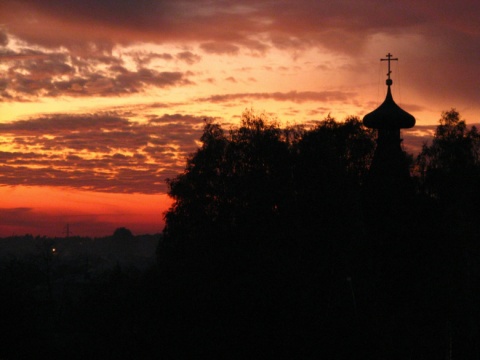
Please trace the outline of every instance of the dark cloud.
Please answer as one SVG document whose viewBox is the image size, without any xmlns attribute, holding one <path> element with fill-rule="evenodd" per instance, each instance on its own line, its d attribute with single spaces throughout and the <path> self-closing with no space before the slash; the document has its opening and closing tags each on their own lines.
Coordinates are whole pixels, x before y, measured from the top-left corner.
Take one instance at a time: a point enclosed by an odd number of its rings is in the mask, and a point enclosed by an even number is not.
<svg viewBox="0 0 480 360">
<path fill-rule="evenodd" d="M 146 85 L 150 85 L 162 88 L 172 86 L 193 84 L 190 80 L 186 79 L 185 74 L 181 72 L 159 72 L 149 69 L 143 68 L 136 71 L 129 71 L 125 70 L 118 73 L 118 75 L 114 78 L 117 91 L 120 92 L 124 91 L 129 92 L 136 92 L 141 90 Z"/>
<path fill-rule="evenodd" d="M 239 47 L 230 43 L 222 42 L 210 42 L 208 43 L 204 43 L 199 46 L 205 51 L 205 52 L 213 54 L 218 54 L 223 55 L 225 54 L 230 55 L 234 55 L 238 53 L 240 49 Z"/>
<path fill-rule="evenodd" d="M 406 152 L 417 155 L 421 152 L 423 144 L 427 143 L 431 141 L 435 132 L 437 125 L 429 125 L 425 126 L 417 125 L 411 129 L 406 129 L 402 130 L 402 134 L 403 140 L 402 145 Z"/>
<path fill-rule="evenodd" d="M 34 32 L 37 27 L 49 28 L 48 24 L 19 28 L 21 22 L 11 21 L 12 15 L 41 19 L 62 19 L 65 31 L 71 38 L 85 41 L 106 40 L 131 42 L 138 41 L 140 37 L 147 41 L 195 40 L 204 42 L 206 51 L 236 52 L 236 48 L 227 44 L 234 42 L 263 52 L 268 46 L 257 39 L 257 34 L 264 34 L 279 47 L 302 47 L 319 42 L 333 46 L 342 46 L 346 49 L 353 44 L 357 47 L 367 40 L 364 36 L 382 32 L 396 32 L 400 29 L 421 25 L 429 21 L 438 21 L 440 15 L 411 0 L 403 3 L 383 2 L 376 0 L 330 2 L 309 0 L 287 1 L 245 0 L 240 7 L 237 1 L 229 0 L 216 1 L 204 0 L 179 0 L 174 2 L 163 0 L 129 0 L 117 1 L 109 0 L 97 1 L 53 0 L 40 2 L 32 0 L 4 0 L 4 9 L 9 15 L 9 23 L 15 32 L 22 34 L 25 38 L 39 42 L 42 38 Z M 44 32 L 43 37 L 45 41 L 66 43 L 65 34 Z M 460 16 L 465 14 L 450 6 L 454 10 L 450 13 Z M 83 24 L 90 26 L 92 31 L 84 30 Z M 440 6 L 449 4 L 445 1 L 440 1 Z M 476 26 L 472 20 L 471 26 Z"/>
<path fill-rule="evenodd" d="M 182 52 L 181 52 L 176 55 L 177 59 L 178 59 L 185 62 L 190 65 L 191 65 L 201 60 L 201 57 L 189 51 L 184 51 Z"/>
<path fill-rule="evenodd" d="M 74 116 L 60 114 L 51 116 L 0 124 L 0 131 L 5 138 L 5 142 L 12 150 L 0 152 L 0 185 L 58 186 L 97 191 L 121 193 L 161 193 L 166 191 L 165 179 L 182 171 L 188 154 L 194 152 L 204 124 L 204 118 L 189 115 L 169 114 L 152 118 L 146 123 L 134 122 L 113 114 L 89 114 Z"/>
<path fill-rule="evenodd" d="M 163 0 L 105 0 L 101 1 L 51 0 L 47 1 L 23 0 L 2 0 L 0 19 L 14 31 L 28 40 L 63 43 L 67 35 L 74 35 L 80 41 L 128 41 L 133 42 L 141 40 L 148 41 L 196 40 L 206 43 L 206 47 L 218 48 L 217 42 L 232 43 L 242 43 L 258 50 L 265 50 L 265 42 L 258 41 L 257 34 L 263 34 L 282 47 L 300 47 L 317 42 L 346 50 L 354 43 L 356 48 L 367 41 L 369 35 L 384 33 L 398 34 L 413 28 L 443 26 L 461 33 L 479 35 L 479 25 L 475 15 L 478 11 L 478 3 L 471 0 L 463 0 L 455 3 L 445 0 L 420 2 L 412 0 L 399 2 L 372 0 L 355 1 L 351 0 L 332 2 L 310 0 L 288 1 L 244 0 L 240 6 L 235 0 L 179 0 L 174 2 Z M 50 29 L 50 24 L 39 22 L 26 25 L 21 19 L 47 19 L 61 21 L 65 31 L 36 33 L 39 28 Z"/>
<path fill-rule="evenodd" d="M 52 135 L 84 132 L 90 130 L 106 130 L 108 131 L 121 128 L 125 128 L 129 126 L 130 122 L 126 119 L 111 115 L 96 114 L 88 115 L 90 114 L 72 116 L 61 114 L 51 116 L 24 120 L 7 123 L 0 123 L 0 132 L 3 134 L 9 134 L 23 136 L 28 135 L 33 136 Z"/>
<path fill-rule="evenodd" d="M 1 89 L 4 100 L 18 100 L 24 98 L 40 96 L 52 97 L 63 96 L 115 96 L 141 92 L 151 87 L 163 88 L 167 87 L 189 85 L 193 83 L 187 78 L 190 74 L 174 71 L 158 71 L 144 67 L 140 67 L 135 70 L 130 70 L 124 67 L 121 59 L 110 56 L 100 56 L 92 57 L 87 60 L 72 56 L 67 53 L 49 53 L 27 50 L 20 52 L 9 52 L 0 57 L 9 64 L 7 75 L 2 79 Z M 194 54 L 182 53 L 182 60 L 188 62 L 196 59 Z"/>
<path fill-rule="evenodd" d="M 433 139 L 438 124 L 434 125 L 416 125 L 414 128 L 402 130 L 402 136 L 404 140 L 402 143 L 406 151 L 416 155 L 421 151 L 424 144 L 430 145 Z M 478 130 L 480 123 L 471 123 L 467 122 L 467 126 L 469 129 L 474 125 Z"/>
<path fill-rule="evenodd" d="M 7 45 L 9 41 L 8 36 L 5 31 L 4 31 L 0 29 L 0 46 L 5 46 Z"/>
<path fill-rule="evenodd" d="M 332 91 L 315 92 L 311 91 L 298 92 L 296 91 L 291 91 L 289 92 L 257 93 L 243 93 L 219 95 L 214 95 L 204 98 L 197 99 L 200 101 L 206 101 L 216 103 L 236 101 L 266 100 L 285 101 L 289 101 L 297 103 L 302 103 L 312 101 L 318 101 L 329 102 L 338 101 L 351 103 L 357 94 L 352 92 Z"/>
<path fill-rule="evenodd" d="M 159 59 L 165 61 L 169 61 L 174 60 L 174 56 L 168 53 L 155 53 L 149 52 L 151 53 L 142 52 L 136 51 L 138 52 L 134 52 L 126 53 L 126 54 L 132 57 L 139 67 L 143 67 L 150 64 L 151 62 Z"/>
<path fill-rule="evenodd" d="M 254 54 L 264 53 L 273 46 L 286 50 L 294 56 L 295 51 L 317 47 L 358 60 L 368 48 L 381 46 L 378 37 L 390 36 L 387 50 L 409 59 L 404 68 L 417 80 L 412 86 L 436 100 L 476 104 L 480 87 L 477 60 L 480 56 L 480 23 L 477 18 L 480 8 L 478 1 L 470 0 L 451 1 L 447 0 L 426 1 L 406 0 L 401 2 L 372 0 L 321 1 L 311 0 L 289 1 L 245 0 L 240 4 L 233 0 L 180 0 L 176 1 L 158 0 L 85 1 L 69 0 L 3 0 L 0 5 L 0 23 L 5 24 L 5 30 L 31 44 L 47 46 L 53 49 L 64 47 L 73 55 L 82 57 L 111 56 L 115 44 L 199 42 L 202 50 L 210 54 L 234 55 L 247 48 Z M 28 94 L 38 93 L 38 87 L 50 94 L 57 94 L 59 89 L 71 89 L 71 94 L 89 94 L 85 82 L 90 82 L 90 88 L 100 93 L 117 92 L 117 88 L 107 81 L 113 78 L 105 73 L 96 79 L 80 74 L 77 79 L 71 79 L 64 84 L 53 84 L 32 81 L 29 77 L 18 77 L 18 89 Z M 178 55 L 177 59 L 192 64 L 199 59 L 186 52 Z M 138 58 L 140 68 L 146 66 L 151 57 Z M 0 42 L 5 45 L 7 37 L 3 31 Z M 139 91 L 137 85 L 126 91 Z M 4 98 L 13 96 L 8 90 Z M 167 53 L 166 58 L 175 56 Z"/>
<path fill-rule="evenodd" d="M 401 107 L 404 109 L 408 112 L 412 113 L 424 111 L 427 109 L 424 106 L 416 104 L 403 104 L 402 102 Z"/>
</svg>

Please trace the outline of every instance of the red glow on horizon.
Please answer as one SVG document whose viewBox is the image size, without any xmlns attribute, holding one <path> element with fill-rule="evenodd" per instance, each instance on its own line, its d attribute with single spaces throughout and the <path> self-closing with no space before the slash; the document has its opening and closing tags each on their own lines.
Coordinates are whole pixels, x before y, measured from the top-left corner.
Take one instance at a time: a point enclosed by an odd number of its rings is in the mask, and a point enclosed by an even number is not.
<svg viewBox="0 0 480 360">
<path fill-rule="evenodd" d="M 46 187 L 15 187 L 0 187 L 0 194 L 2 201 L 0 228 L 0 237 L 28 234 L 53 237 L 65 237 L 67 224 L 71 236 L 82 236 L 99 237 L 112 235 L 116 228 L 125 227 L 131 230 L 134 235 L 160 233 L 164 226 L 163 214 L 171 204 L 171 199 L 165 194 L 156 195 L 134 194 L 117 194 L 86 192 L 60 188 Z"/>
</svg>

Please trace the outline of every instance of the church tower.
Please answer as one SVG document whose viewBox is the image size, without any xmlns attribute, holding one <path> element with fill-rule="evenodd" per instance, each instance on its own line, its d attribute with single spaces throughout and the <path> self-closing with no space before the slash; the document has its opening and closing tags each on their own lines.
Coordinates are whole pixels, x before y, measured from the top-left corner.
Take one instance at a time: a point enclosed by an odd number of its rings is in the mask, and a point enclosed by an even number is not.
<svg viewBox="0 0 480 360">
<path fill-rule="evenodd" d="M 376 129 L 378 133 L 377 140 L 377 145 L 372 162 L 366 187 L 368 196 L 377 198 L 385 203 L 395 203 L 406 195 L 412 192 L 412 187 L 406 155 L 401 146 L 400 130 L 406 128 L 412 128 L 415 124 L 415 118 L 397 105 L 393 99 L 391 88 L 393 82 L 391 78 L 391 61 L 397 61 L 399 58 L 393 58 L 389 52 L 382 61 L 387 61 L 388 65 L 387 80 L 386 79 L 387 91 L 386 98 L 378 108 L 364 116 L 363 123 L 366 127 Z"/>
</svg>

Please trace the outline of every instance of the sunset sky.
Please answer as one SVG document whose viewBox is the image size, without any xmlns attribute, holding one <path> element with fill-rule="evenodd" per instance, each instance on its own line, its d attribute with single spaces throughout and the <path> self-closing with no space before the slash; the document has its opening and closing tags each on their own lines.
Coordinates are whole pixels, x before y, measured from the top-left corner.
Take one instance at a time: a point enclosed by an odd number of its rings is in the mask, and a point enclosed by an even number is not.
<svg viewBox="0 0 480 360">
<path fill-rule="evenodd" d="M 417 118 L 415 132 L 405 135 L 405 146 L 414 150 L 437 123 L 442 111 L 455 107 L 469 124 L 478 123 L 480 111 L 480 2 L 472 0 L 406 0 L 402 1 L 354 0 L 324 1 L 318 0 L 85 0 L 0 0 L 0 237 L 30 233 L 34 235 L 63 236 L 68 223 L 71 235 L 105 236 L 124 225 L 136 234 L 160 232 L 163 228 L 163 213 L 170 205 L 165 179 L 182 171 L 187 155 L 196 150 L 205 118 L 214 118 L 228 126 L 235 125 L 246 108 L 268 113 L 283 124 L 300 124 L 325 118 L 328 114 L 341 121 L 349 115 L 363 116 L 381 103 L 385 95 L 386 63 L 379 60 L 389 52 L 400 60 L 392 63 L 393 95 L 397 103 Z"/>
</svg>

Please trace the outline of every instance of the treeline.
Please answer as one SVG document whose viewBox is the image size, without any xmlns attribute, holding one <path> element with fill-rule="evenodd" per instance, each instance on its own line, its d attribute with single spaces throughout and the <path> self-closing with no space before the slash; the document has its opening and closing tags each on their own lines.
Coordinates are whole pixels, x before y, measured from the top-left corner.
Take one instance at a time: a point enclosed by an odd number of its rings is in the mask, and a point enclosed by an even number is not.
<svg viewBox="0 0 480 360">
<path fill-rule="evenodd" d="M 81 287 L 64 287 L 63 298 L 48 297 L 48 292 L 38 294 L 35 286 L 19 277 L 33 272 L 25 264 L 13 263 L 1 269 L 12 281 L 4 281 L 1 291 L 3 317 L 9 320 L 1 324 L 2 335 L 8 340 L 0 356 L 9 359 L 41 354 L 53 358 L 115 358 L 144 359 L 195 357 L 252 358 L 286 356 L 298 358 L 355 359 L 453 358 L 474 359 L 479 357 L 480 254 L 478 217 L 480 210 L 480 139 L 475 128 L 468 128 L 455 109 L 443 113 L 432 142 L 425 145 L 418 156 L 410 155 L 411 193 L 396 196 L 393 188 L 391 198 L 398 206 L 382 208 L 385 199 L 373 199 L 375 192 L 365 190 L 369 181 L 369 169 L 375 149 L 375 133 L 365 128 L 359 119 L 352 117 L 343 122 L 328 118 L 311 128 L 299 126 L 285 127 L 252 112 L 244 113 L 239 127 L 226 130 L 219 124 L 206 121 L 199 149 L 189 157 L 184 172 L 168 181 L 170 195 L 175 201 L 165 216 L 166 228 L 157 248 L 157 265 L 145 270 L 117 266 L 83 282 Z"/>
<path fill-rule="evenodd" d="M 175 202 L 166 215 L 165 237 L 158 250 L 161 273 L 184 300 L 174 311 L 178 311 L 175 331 L 193 351 L 223 351 L 243 357 L 263 353 L 300 357 L 343 358 L 479 358 L 479 285 L 480 141 L 476 128 L 468 128 L 456 110 L 443 113 L 431 143 L 425 144 L 419 156 L 404 154 L 410 162 L 411 183 L 403 189 L 392 187 L 389 192 L 372 190 L 369 169 L 375 149 L 375 133 L 365 128 L 356 117 L 340 123 L 328 118 L 312 128 L 295 127 L 285 128 L 247 111 L 239 127 L 226 131 L 218 124 L 206 122 L 201 148 L 189 158 L 185 171 L 169 181 L 170 193 Z"/>
<path fill-rule="evenodd" d="M 125 265 L 129 264 L 140 267 L 149 261 L 154 263 L 155 255 L 151 253 L 155 251 L 161 234 L 134 236 L 127 228 L 119 228 L 110 236 L 92 238 L 79 236 L 59 237 L 52 238 L 45 236 L 34 236 L 30 234 L 0 238 L 0 259 L 6 259 L 15 258 L 23 261 L 40 262 L 48 253 L 55 261 L 70 263 L 84 259 L 89 259 L 89 265 L 90 271 L 99 271 L 110 268 L 117 263 Z"/>
<path fill-rule="evenodd" d="M 166 243 L 172 238 L 177 248 L 182 241 L 186 243 L 187 251 L 196 252 L 195 246 L 207 245 L 218 240 L 221 245 L 230 242 L 263 243 L 259 239 L 274 238 L 272 232 L 285 235 L 289 233 L 297 235 L 300 229 L 304 229 L 314 222 L 318 226 L 330 226 L 334 223 L 349 221 L 351 213 L 359 213 L 361 187 L 366 178 L 375 146 L 373 132 L 365 129 L 357 118 L 349 118 L 342 124 L 329 117 L 313 129 L 308 130 L 301 126 L 282 128 L 277 124 L 250 112 L 245 112 L 240 128 L 224 131 L 219 124 L 207 122 L 201 139 L 202 147 L 189 159 L 184 173 L 169 181 L 169 195 L 176 201 L 166 215 Z"/>
</svg>

